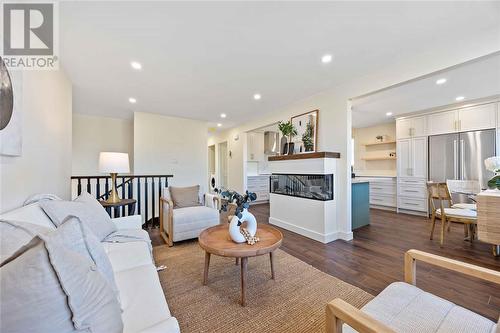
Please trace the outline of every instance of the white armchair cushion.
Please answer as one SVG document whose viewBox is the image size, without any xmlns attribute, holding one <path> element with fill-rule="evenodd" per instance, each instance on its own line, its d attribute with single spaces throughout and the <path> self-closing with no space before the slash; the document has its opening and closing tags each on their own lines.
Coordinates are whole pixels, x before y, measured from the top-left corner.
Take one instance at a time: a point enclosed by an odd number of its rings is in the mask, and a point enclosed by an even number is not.
<svg viewBox="0 0 500 333">
<path fill-rule="evenodd" d="M 468 218 L 476 218 L 477 216 L 477 211 L 475 211 L 467 209 L 445 208 L 444 207 L 444 211 L 447 216 L 461 217 Z M 441 209 L 437 209 L 436 211 L 436 215 L 441 215 Z"/>
<path fill-rule="evenodd" d="M 476 211 L 477 209 L 477 204 L 459 203 L 452 205 L 452 207 L 450 208 L 465 209 L 472 210 Z"/>
<path fill-rule="evenodd" d="M 362 308 L 362 311 L 390 327 L 397 332 L 442 333 L 452 332 L 457 333 L 475 332 L 476 333 L 493 333 L 497 325 L 492 321 L 432 294 L 426 292 L 415 286 L 402 282 L 397 282 L 391 284 L 376 297 Z M 351 333 L 356 331 L 350 327 L 344 324 L 344 332 Z"/>
<path fill-rule="evenodd" d="M 219 213 L 217 209 L 211 208 L 204 206 L 197 206 L 195 207 L 189 207 L 174 209 L 173 212 L 173 227 L 174 225 L 173 241 L 178 241 L 193 238 L 197 238 L 202 231 L 207 228 L 219 224 Z"/>
</svg>

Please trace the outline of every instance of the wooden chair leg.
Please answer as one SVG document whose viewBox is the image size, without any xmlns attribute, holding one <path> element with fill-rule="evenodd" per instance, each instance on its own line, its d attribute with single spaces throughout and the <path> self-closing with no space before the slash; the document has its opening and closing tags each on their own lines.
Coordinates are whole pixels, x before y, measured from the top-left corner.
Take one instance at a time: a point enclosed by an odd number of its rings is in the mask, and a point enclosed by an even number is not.
<svg viewBox="0 0 500 333">
<path fill-rule="evenodd" d="M 446 228 L 447 218 L 446 220 L 445 218 L 441 220 L 442 224 L 441 222 L 441 231 L 440 246 L 442 247 L 444 242 L 445 228 Z"/>
<path fill-rule="evenodd" d="M 433 235 L 435 227 L 435 223 L 436 217 L 435 219 L 435 215 L 433 212 L 431 219 L 431 227 L 430 240 L 434 239 L 433 238 Z"/>
<path fill-rule="evenodd" d="M 467 239 L 469 235 L 467 224 L 463 224 L 464 230 L 464 239 Z"/>
<path fill-rule="evenodd" d="M 448 221 L 447 224 L 447 231 L 450 232 L 451 228 L 451 221 Z"/>
</svg>

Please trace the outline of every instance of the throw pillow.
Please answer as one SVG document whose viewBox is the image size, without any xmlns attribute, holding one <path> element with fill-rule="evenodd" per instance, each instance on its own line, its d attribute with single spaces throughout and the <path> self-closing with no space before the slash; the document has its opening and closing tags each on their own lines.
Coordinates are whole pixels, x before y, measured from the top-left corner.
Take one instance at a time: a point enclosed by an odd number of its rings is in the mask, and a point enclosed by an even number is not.
<svg viewBox="0 0 500 333">
<path fill-rule="evenodd" d="M 172 200 L 174 204 L 174 208 L 180 208 L 187 207 L 200 206 L 201 204 L 199 198 L 200 185 L 194 185 L 196 186 L 184 187 L 174 187 L 170 186 L 169 189 Z"/>
<path fill-rule="evenodd" d="M 23 246 L 29 243 L 36 235 L 49 233 L 53 230 L 42 226 L 26 222 L 6 220 L 0 219 L 0 265 L 5 260 L 12 256 L 13 254 Z"/>
<path fill-rule="evenodd" d="M 87 258 L 83 232 L 77 230 L 78 223 L 70 223 L 46 235 L 34 238 L 0 266 L 1 309 L 0 314 L 0 331 L 16 333 L 33 332 L 37 333 L 64 332 L 78 332 L 82 331 L 100 333 L 121 333 L 123 329 L 120 306 L 109 284 L 99 271 L 93 261 Z"/>
<path fill-rule="evenodd" d="M 61 225 L 66 218 L 66 217 L 70 215 L 78 217 L 97 237 L 101 241 L 108 235 L 117 230 L 111 219 L 99 202 L 89 194 L 84 191 L 78 198 L 73 201 L 41 201 L 40 205 L 45 212 L 57 227 Z"/>
</svg>

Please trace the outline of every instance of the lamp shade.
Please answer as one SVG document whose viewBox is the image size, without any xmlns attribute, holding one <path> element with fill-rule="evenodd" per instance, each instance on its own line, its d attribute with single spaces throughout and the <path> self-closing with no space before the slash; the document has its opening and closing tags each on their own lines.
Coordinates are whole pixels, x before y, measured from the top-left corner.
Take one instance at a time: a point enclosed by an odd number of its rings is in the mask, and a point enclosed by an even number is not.
<svg viewBox="0 0 500 333">
<path fill-rule="evenodd" d="M 127 153 L 109 152 L 101 152 L 99 158 L 99 171 L 102 173 L 130 173 L 129 164 L 129 158 Z"/>
</svg>

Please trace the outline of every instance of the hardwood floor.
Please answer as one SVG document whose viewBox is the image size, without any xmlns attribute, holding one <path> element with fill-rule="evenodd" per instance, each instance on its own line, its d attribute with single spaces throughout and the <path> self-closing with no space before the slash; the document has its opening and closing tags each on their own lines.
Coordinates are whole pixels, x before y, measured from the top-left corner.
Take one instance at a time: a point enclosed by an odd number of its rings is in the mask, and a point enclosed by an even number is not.
<svg viewBox="0 0 500 333">
<path fill-rule="evenodd" d="M 356 230 L 352 241 L 335 241 L 328 244 L 324 244 L 283 229 L 284 239 L 281 249 L 320 270 L 339 278 L 372 294 L 376 295 L 392 282 L 403 280 L 403 253 L 409 249 L 417 249 L 493 269 L 500 270 L 500 258 L 492 257 L 490 246 L 476 241 L 472 244 L 463 240 L 463 225 L 452 225 L 451 231 L 447 232 L 444 247 L 440 249 L 438 231 L 433 241 L 429 240 L 430 220 L 420 217 L 371 209 L 371 225 Z M 469 309 L 497 322 L 500 312 L 500 286 L 489 283 L 419 263 L 417 270 L 417 285 L 423 289 Z M 256 217 L 259 223 L 268 223 L 269 204 L 252 205 L 250 210 Z M 150 232 L 154 245 L 163 244 L 157 228 Z"/>
</svg>

